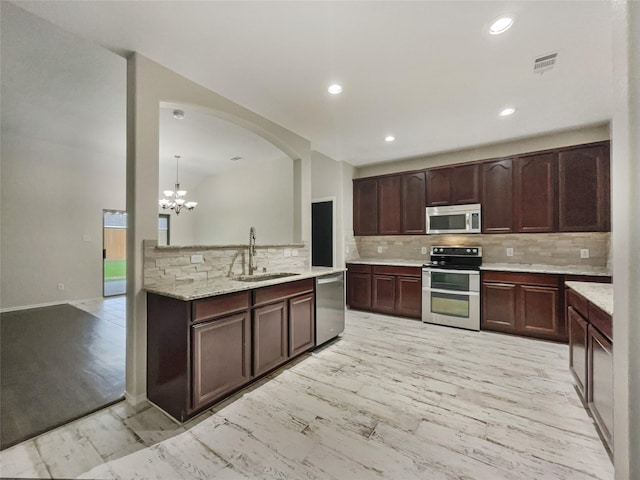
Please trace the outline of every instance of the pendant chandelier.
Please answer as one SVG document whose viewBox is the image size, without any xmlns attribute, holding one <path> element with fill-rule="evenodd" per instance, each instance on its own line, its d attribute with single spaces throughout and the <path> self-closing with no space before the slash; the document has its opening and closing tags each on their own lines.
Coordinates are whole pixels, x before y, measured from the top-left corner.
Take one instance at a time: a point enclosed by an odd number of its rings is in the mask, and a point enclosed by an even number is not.
<svg viewBox="0 0 640 480">
<path fill-rule="evenodd" d="M 171 209 L 178 215 L 182 209 L 192 210 L 197 206 L 197 202 L 190 201 L 186 201 L 185 197 L 188 192 L 185 190 L 180 190 L 180 186 L 178 172 L 178 162 L 181 157 L 180 155 L 175 155 L 176 161 L 176 177 L 175 190 L 167 190 L 163 191 L 165 198 L 159 200 L 159 205 L 164 209 Z"/>
</svg>

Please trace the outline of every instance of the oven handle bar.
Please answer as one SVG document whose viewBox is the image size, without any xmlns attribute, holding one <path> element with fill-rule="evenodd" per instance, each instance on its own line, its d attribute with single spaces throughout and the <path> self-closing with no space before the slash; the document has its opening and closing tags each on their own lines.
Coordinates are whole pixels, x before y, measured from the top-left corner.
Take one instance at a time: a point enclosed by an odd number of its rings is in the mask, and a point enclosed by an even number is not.
<svg viewBox="0 0 640 480">
<path fill-rule="evenodd" d="M 467 270 L 445 269 L 440 269 L 428 267 L 424 268 L 423 267 L 423 272 L 428 273 L 432 272 L 441 273 L 453 273 L 473 275 L 480 275 L 480 272 L 475 270 Z"/>
<path fill-rule="evenodd" d="M 428 287 L 423 287 L 422 290 L 426 292 L 440 293 L 445 294 L 451 294 L 463 296 L 479 296 L 481 292 L 467 291 L 448 290 L 440 289 L 435 289 Z"/>
</svg>

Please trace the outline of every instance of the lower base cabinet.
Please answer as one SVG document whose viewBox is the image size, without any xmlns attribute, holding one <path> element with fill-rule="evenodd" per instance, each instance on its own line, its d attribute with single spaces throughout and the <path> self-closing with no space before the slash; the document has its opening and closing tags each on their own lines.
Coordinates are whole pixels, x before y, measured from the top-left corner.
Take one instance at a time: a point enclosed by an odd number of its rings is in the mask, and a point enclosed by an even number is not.
<svg viewBox="0 0 640 480">
<path fill-rule="evenodd" d="M 587 371 L 588 323 L 573 307 L 568 306 L 568 320 L 570 335 L 569 341 L 570 369 L 575 379 L 577 388 L 583 399 L 587 398 L 586 386 L 587 378 Z"/>
<path fill-rule="evenodd" d="M 612 434 L 613 430 L 613 380 L 614 376 L 613 353 L 613 347 L 612 342 L 599 332 L 593 325 L 588 326 L 588 391 L 587 400 L 588 406 L 607 444 L 612 452 L 613 442 Z"/>
<path fill-rule="evenodd" d="M 184 421 L 261 376 L 315 346 L 315 302 L 314 279 L 305 279 L 262 288 L 190 301 L 185 301 L 157 294 L 147 293 L 147 395 L 149 400 L 180 421 Z"/>
<path fill-rule="evenodd" d="M 421 267 L 413 267 L 382 265 L 347 264 L 347 303 L 353 310 L 363 310 L 412 318 L 421 319 L 422 300 Z"/>
<path fill-rule="evenodd" d="M 487 271 L 482 273 L 482 312 L 481 329 L 490 330 L 552 340 L 567 342 L 568 338 L 567 329 L 562 315 L 561 276 L 549 274 L 537 274 Z"/>
</svg>

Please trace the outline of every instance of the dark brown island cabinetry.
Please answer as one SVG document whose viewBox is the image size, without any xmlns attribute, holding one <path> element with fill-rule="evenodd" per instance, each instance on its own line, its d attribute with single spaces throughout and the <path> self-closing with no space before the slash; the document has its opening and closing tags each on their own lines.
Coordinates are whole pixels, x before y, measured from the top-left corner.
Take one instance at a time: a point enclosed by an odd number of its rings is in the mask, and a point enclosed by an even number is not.
<svg viewBox="0 0 640 480">
<path fill-rule="evenodd" d="M 575 231 L 610 231 L 610 163 L 609 146 L 608 142 L 590 146 L 566 149 L 559 152 L 558 161 L 559 183 L 559 223 L 558 230 L 562 232 Z"/>
<path fill-rule="evenodd" d="M 611 316 L 570 288 L 566 292 L 567 316 L 570 332 L 570 369 L 576 381 L 576 387 L 582 399 L 587 405 L 610 452 L 613 452 L 613 353 L 612 320 Z"/>
<path fill-rule="evenodd" d="M 421 281 L 421 267 L 377 265 L 347 264 L 347 303 L 353 310 L 364 310 L 395 315 L 411 318 L 420 318 L 422 302 Z"/>
<path fill-rule="evenodd" d="M 515 160 L 515 217 L 516 221 L 515 230 L 521 233 L 539 233 L 556 231 L 556 187 L 557 183 L 556 178 L 557 165 L 555 153 L 547 153 L 522 156 Z"/>
<path fill-rule="evenodd" d="M 354 235 L 385 235 L 408 234 L 425 234 L 425 171 L 353 180 L 354 196 L 353 210 L 354 220 Z"/>
<path fill-rule="evenodd" d="M 567 334 L 564 319 L 562 315 L 562 305 L 561 288 L 562 276 L 550 274 L 540 274 L 513 272 L 501 272 L 487 271 L 482 273 L 482 310 L 481 329 L 567 342 Z"/>
<path fill-rule="evenodd" d="M 178 420 L 183 421 L 292 358 L 315 346 L 314 279 L 305 279 L 262 288 L 188 301 L 151 293 L 147 293 L 147 395 L 150 400 Z"/>
<path fill-rule="evenodd" d="M 502 159 L 488 162 L 482 164 L 482 229 L 483 233 L 509 233 L 514 231 L 514 201 L 513 196 L 514 172 L 513 159 L 509 158 Z"/>
<path fill-rule="evenodd" d="M 480 165 L 476 163 L 450 167 L 434 168 L 427 170 L 427 206 L 434 206 L 480 203 L 480 183 L 479 179 L 480 171 Z"/>
</svg>

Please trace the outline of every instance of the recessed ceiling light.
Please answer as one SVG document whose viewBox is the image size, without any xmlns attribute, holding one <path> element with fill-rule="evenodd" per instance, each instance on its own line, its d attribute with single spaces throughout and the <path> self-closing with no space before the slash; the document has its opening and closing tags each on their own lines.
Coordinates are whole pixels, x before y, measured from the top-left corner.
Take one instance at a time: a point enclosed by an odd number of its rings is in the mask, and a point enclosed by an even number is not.
<svg viewBox="0 0 640 480">
<path fill-rule="evenodd" d="M 389 135 L 385 137 L 385 141 L 388 142 L 392 142 L 396 140 L 395 136 L 391 135 Z"/>
<path fill-rule="evenodd" d="M 501 34 L 505 32 L 513 25 L 514 19 L 509 16 L 503 16 L 498 18 L 492 22 L 489 28 L 489 34 L 496 35 Z"/>
<path fill-rule="evenodd" d="M 175 109 L 177 110 L 173 110 L 173 117 L 177 119 L 183 119 L 184 117 L 184 112 L 183 110 Z"/>
<path fill-rule="evenodd" d="M 511 115 L 515 113 L 517 109 L 514 107 L 507 107 L 500 111 L 499 115 L 502 116 L 507 116 Z"/>
<path fill-rule="evenodd" d="M 328 87 L 328 92 L 331 94 L 335 95 L 340 94 L 343 90 L 342 86 L 338 84 L 333 84 Z"/>
</svg>

